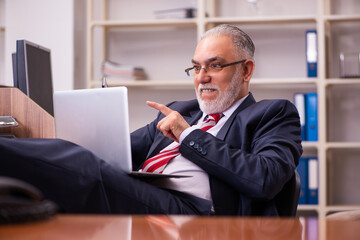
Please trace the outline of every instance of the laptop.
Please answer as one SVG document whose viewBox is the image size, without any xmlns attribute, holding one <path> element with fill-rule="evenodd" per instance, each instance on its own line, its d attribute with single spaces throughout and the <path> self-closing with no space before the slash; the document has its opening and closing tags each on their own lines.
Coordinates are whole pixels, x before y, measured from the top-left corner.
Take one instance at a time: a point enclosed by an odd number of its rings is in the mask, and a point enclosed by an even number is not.
<svg viewBox="0 0 360 240">
<path fill-rule="evenodd" d="M 55 125 L 56 137 L 62 139 L 75 143 L 87 149 L 116 168 L 126 172 L 135 177 L 145 178 L 188 177 L 183 175 L 171 175 L 132 171 L 131 145 L 130 138 L 129 122 L 128 99 L 128 92 L 126 87 L 112 87 L 110 88 L 100 88 L 76 90 L 64 91 L 56 91 L 53 96 Z"/>
</svg>

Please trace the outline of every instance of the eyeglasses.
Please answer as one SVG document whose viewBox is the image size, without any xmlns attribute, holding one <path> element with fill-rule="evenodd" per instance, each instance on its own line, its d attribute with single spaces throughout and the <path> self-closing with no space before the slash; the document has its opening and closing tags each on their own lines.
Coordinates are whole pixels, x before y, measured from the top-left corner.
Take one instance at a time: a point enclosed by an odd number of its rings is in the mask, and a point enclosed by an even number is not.
<svg viewBox="0 0 360 240">
<path fill-rule="evenodd" d="M 185 69 L 185 71 L 187 74 L 187 76 L 192 77 L 196 74 L 199 74 L 202 68 L 206 73 L 211 72 L 218 72 L 222 70 L 224 68 L 233 65 L 242 63 L 246 61 L 248 59 L 244 59 L 242 60 L 226 64 L 215 63 L 211 63 L 205 67 L 201 67 L 201 65 L 195 65 L 192 67 Z"/>
</svg>

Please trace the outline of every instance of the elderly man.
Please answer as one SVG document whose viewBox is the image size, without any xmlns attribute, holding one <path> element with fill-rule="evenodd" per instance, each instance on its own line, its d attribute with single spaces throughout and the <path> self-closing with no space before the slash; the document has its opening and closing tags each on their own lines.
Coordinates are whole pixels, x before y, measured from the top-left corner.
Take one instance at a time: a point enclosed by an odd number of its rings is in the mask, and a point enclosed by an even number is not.
<svg viewBox="0 0 360 240">
<path fill-rule="evenodd" d="M 148 172 L 189 175 L 189 178 L 164 178 L 148 183 L 133 178 L 113 168 L 84 149 L 71 143 L 60 140 L 0 140 L 0 150 L 2 158 L 0 162 L 0 174 L 20 178 L 37 186 L 46 197 L 56 202 L 64 212 L 118 213 L 135 214 L 263 215 L 276 216 L 280 214 L 275 202 L 275 197 L 292 177 L 299 159 L 302 153 L 299 117 L 295 106 L 286 100 L 267 100 L 256 102 L 249 90 L 249 85 L 255 66 L 253 58 L 255 48 L 249 36 L 237 27 L 228 25 L 221 25 L 206 32 L 197 46 L 192 61 L 192 67 L 185 70 L 188 75 L 193 77 L 197 100 L 173 102 L 166 106 L 155 102 L 146 102 L 149 106 L 159 110 L 159 114 L 153 122 L 131 134 L 133 165 L 135 169 Z"/>
</svg>

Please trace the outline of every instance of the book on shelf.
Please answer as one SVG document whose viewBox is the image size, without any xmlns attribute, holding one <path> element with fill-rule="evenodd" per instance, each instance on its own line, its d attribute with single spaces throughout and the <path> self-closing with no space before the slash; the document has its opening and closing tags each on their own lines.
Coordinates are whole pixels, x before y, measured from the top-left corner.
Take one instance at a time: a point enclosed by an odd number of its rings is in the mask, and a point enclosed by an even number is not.
<svg viewBox="0 0 360 240">
<path fill-rule="evenodd" d="M 299 165 L 297 166 L 297 170 L 299 174 L 301 182 L 300 194 L 299 199 L 299 204 L 318 204 L 318 185 L 319 187 L 318 180 L 318 158 L 316 157 L 301 157 L 299 161 Z"/>
<path fill-rule="evenodd" d="M 145 70 L 141 67 L 134 66 L 130 65 L 120 64 L 115 62 L 109 61 L 104 61 L 102 65 L 102 73 L 104 77 L 110 77 L 115 78 L 121 80 L 146 80 L 147 76 Z"/>
<path fill-rule="evenodd" d="M 310 77 L 317 77 L 317 62 L 318 57 L 317 40 L 317 31 L 315 30 L 310 30 L 306 31 L 306 52 L 307 72 L 307 76 Z"/>
<path fill-rule="evenodd" d="M 300 119 L 301 129 L 301 137 L 303 141 L 318 141 L 318 100 L 316 92 L 310 92 L 308 93 L 294 93 L 294 104 L 298 111 Z"/>
<path fill-rule="evenodd" d="M 178 8 L 174 9 L 170 9 L 160 10 L 154 11 L 154 13 L 155 17 L 159 19 L 172 18 L 193 18 L 197 16 L 197 9 L 195 8 Z"/>
</svg>

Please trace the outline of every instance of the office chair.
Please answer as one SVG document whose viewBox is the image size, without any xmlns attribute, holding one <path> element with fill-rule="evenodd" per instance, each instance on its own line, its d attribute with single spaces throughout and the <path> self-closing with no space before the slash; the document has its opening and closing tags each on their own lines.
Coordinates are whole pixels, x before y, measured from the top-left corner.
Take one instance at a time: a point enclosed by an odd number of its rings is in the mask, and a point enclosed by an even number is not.
<svg viewBox="0 0 360 240">
<path fill-rule="evenodd" d="M 300 177 L 297 171 L 295 169 L 295 172 L 292 178 L 285 184 L 283 188 L 280 192 L 275 198 L 276 205 L 279 215 L 282 216 L 287 217 L 296 216 L 301 185 Z"/>
</svg>

